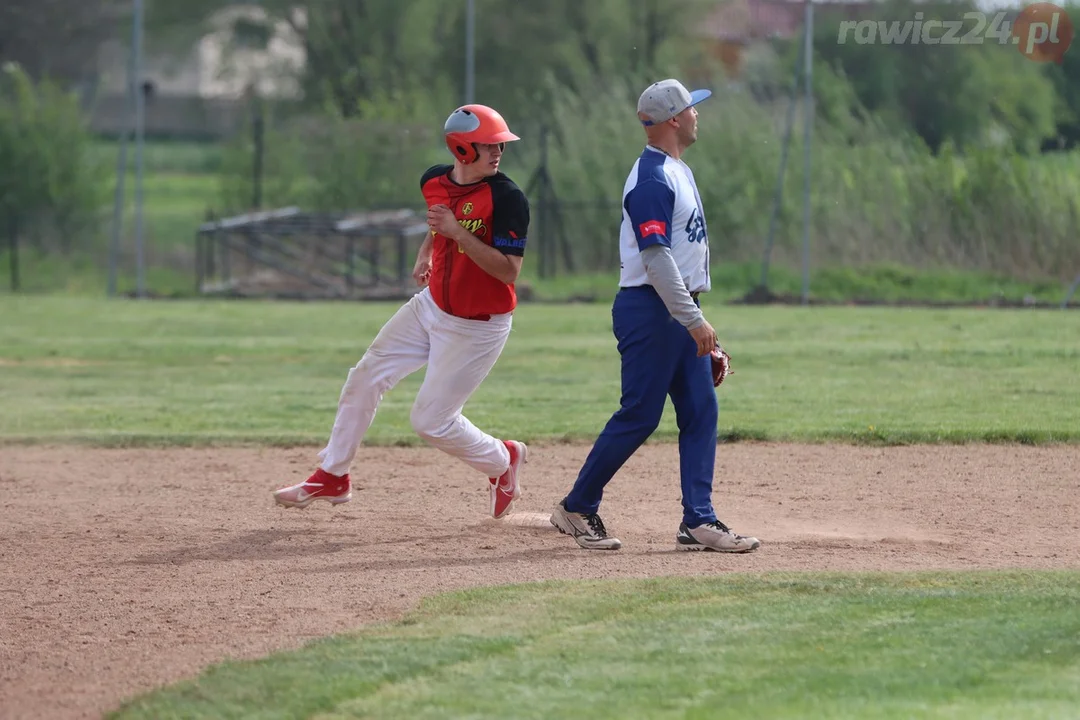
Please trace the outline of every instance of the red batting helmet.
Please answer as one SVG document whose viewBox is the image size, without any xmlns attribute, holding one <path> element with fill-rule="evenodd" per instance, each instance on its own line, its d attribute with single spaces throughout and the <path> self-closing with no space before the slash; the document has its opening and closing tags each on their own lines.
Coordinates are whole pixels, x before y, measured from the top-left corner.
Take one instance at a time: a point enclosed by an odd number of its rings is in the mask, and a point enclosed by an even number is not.
<svg viewBox="0 0 1080 720">
<path fill-rule="evenodd" d="M 487 106 L 476 104 L 469 104 L 461 107 L 452 112 L 445 122 L 444 131 L 447 146 L 456 159 L 465 164 L 474 162 L 479 158 L 475 144 L 495 144 L 518 140 L 517 136 L 510 131 L 506 122 L 498 112 Z"/>
</svg>

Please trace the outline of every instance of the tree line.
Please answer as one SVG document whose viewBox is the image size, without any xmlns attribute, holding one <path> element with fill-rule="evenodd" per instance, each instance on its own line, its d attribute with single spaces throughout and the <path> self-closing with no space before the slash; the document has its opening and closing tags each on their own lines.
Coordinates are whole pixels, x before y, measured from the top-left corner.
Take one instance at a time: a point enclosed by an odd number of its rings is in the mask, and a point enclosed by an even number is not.
<svg viewBox="0 0 1080 720">
<path fill-rule="evenodd" d="M 1064 55 L 1062 64 L 1029 62 L 1011 42 L 999 42 L 985 30 L 973 44 L 936 44 L 839 41 L 846 4 L 820 5 L 814 34 L 815 92 L 823 122 L 851 128 L 871 116 L 897 132 L 914 132 L 936 151 L 947 142 L 961 148 L 1003 143 L 1023 152 L 1070 147 L 1080 140 L 1080 47 Z M 723 3 L 711 0 L 551 0 L 541 3 L 476 0 L 476 94 L 520 125 L 551 121 L 552 88 L 592 95 L 621 80 L 642 84 L 661 75 L 694 76 L 715 85 L 728 82 L 716 61 L 715 42 L 700 31 L 704 20 Z M 288 0 L 259 0 L 260 17 L 242 16 L 233 22 L 234 48 L 267 43 L 280 28 L 287 28 L 303 46 L 307 60 L 300 79 L 306 109 L 351 118 L 383 118 L 390 107 L 395 117 L 421 121 L 460 102 L 464 93 L 466 0 L 315 0 L 304 5 Z M 0 9 L 0 62 L 16 62 L 35 80 L 50 78 L 90 93 L 95 86 L 93 57 L 104 39 L 127 40 L 131 4 L 122 0 L 7 0 Z M 182 52 L 207 30 L 215 12 L 238 4 L 224 0 L 145 0 L 149 49 Z M 768 98 L 785 92 L 799 52 L 798 37 L 767 41 L 743 51 L 755 59 L 737 81 Z M 972 0 L 921 2 L 886 0 L 856 15 L 885 23 L 912 19 L 956 21 L 971 30 L 973 13 L 981 13 Z M 1080 5 L 1065 6 L 1074 26 L 1080 26 Z"/>
<path fill-rule="evenodd" d="M 847 127 L 873 116 L 896 132 L 914 132 L 935 151 L 948 142 L 960 148 L 1002 143 L 1024 152 L 1074 145 L 1080 137 L 1080 47 L 1065 55 L 1061 64 L 1031 62 L 1010 42 L 1001 42 L 985 29 L 972 44 L 868 43 L 840 42 L 840 24 L 851 16 L 842 3 L 819 8 L 814 32 L 815 92 L 825 122 Z M 550 119 L 552 87 L 590 95 L 620 80 L 641 84 L 665 74 L 690 75 L 715 84 L 728 81 L 716 61 L 716 41 L 698 30 L 721 3 L 709 0 L 552 0 L 542 3 L 514 3 L 503 0 L 476 0 L 476 94 L 519 123 Z M 301 11 L 289 0 L 263 0 L 267 27 L 283 21 L 302 42 L 308 59 L 301 82 L 308 107 L 360 118 L 380 115 L 388 104 L 421 120 L 422 114 L 458 103 L 464 95 L 465 3 L 434 0 L 319 0 Z M 770 98 L 787 91 L 799 52 L 799 37 L 774 40 L 745 52 L 758 58 L 737 81 Z M 885 23 L 914 19 L 952 21 L 974 31 L 977 16 L 992 16 L 998 11 L 982 11 L 970 0 L 955 2 L 886 0 L 856 15 Z M 194 37 L 222 0 L 150 1 L 151 30 L 159 37 Z M 1074 24 L 1080 28 L 1080 6 L 1065 7 Z"/>
</svg>

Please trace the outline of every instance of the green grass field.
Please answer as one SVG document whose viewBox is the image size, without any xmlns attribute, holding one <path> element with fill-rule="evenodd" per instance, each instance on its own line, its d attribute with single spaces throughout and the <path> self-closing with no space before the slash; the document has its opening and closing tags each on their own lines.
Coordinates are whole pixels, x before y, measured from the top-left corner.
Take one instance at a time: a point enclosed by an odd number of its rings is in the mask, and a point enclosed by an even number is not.
<svg viewBox="0 0 1080 720">
<path fill-rule="evenodd" d="M 329 431 L 343 378 L 398 304 L 230 302 L 150 302 L 0 296 L 0 442 L 74 441 L 119 444 L 319 443 Z M 885 443 L 995 440 L 1049 442 L 1080 440 L 1080 350 L 1070 339 L 1080 334 L 1080 314 L 1051 310 L 893 310 L 881 308 L 769 308 L 714 305 L 706 309 L 733 361 L 736 373 L 720 390 L 720 434 L 726 439 L 827 440 Z M 528 440 L 591 440 L 617 406 L 621 386 L 607 304 L 521 306 L 505 354 L 465 410 L 471 419 L 491 431 Z M 375 444 L 419 442 L 409 428 L 409 410 L 423 373 L 416 373 L 387 395 L 367 441 Z M 677 431 L 670 405 L 656 439 L 672 439 Z"/>
<path fill-rule="evenodd" d="M 1013 573 L 869 575 L 797 574 L 739 575 L 693 580 L 660 579 L 618 582 L 549 583 L 467 591 L 433 598 L 399 622 L 369 628 L 260 661 L 219 665 L 196 679 L 130 702 L 111 718 L 545 718 L 571 716 L 598 718 L 951 718 L 1071 718 L 1080 711 L 1080 573 Z"/>
</svg>

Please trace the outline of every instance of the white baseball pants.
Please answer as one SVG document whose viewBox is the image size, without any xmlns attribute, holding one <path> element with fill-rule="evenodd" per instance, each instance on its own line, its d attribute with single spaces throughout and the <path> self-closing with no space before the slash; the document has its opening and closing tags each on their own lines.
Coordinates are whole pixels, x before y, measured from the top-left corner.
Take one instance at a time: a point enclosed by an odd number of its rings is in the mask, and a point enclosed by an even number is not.
<svg viewBox="0 0 1080 720">
<path fill-rule="evenodd" d="M 464 405 L 486 377 L 499 357 L 508 338 L 512 322 L 512 314 L 495 315 L 488 321 L 465 320 L 441 311 L 426 288 L 414 296 L 385 324 L 359 362 L 349 373 L 340 395 L 338 409 L 329 443 L 319 454 L 322 470 L 335 475 L 348 473 L 359 446 L 372 422 L 383 395 L 405 377 L 428 364 L 426 374 L 411 411 L 411 424 L 417 434 L 433 446 L 461 460 L 487 477 L 499 477 L 509 468 L 510 456 L 503 442 L 481 431 L 462 415 Z"/>
</svg>

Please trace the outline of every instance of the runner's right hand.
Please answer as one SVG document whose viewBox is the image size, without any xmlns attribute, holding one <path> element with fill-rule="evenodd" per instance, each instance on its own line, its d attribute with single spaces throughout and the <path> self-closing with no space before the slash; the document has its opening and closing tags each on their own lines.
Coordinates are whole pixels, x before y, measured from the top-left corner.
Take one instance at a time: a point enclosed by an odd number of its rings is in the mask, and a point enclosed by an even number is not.
<svg viewBox="0 0 1080 720">
<path fill-rule="evenodd" d="M 419 287 L 425 287 L 429 280 L 432 268 L 432 262 L 430 256 L 426 257 L 418 257 L 413 272 L 413 278 Z"/>
</svg>

